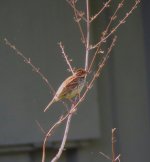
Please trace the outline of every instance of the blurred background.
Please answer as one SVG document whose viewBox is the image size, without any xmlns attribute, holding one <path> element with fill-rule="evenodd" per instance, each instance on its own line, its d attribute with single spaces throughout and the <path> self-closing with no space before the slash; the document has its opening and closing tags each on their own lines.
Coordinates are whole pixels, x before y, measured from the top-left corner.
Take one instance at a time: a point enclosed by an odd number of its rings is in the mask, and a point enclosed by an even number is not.
<svg viewBox="0 0 150 162">
<path fill-rule="evenodd" d="M 53 1 L 47 0 L 0 0 L 0 37 L 1 41 L 0 46 L 0 142 L 0 162 L 40 162 L 42 154 L 42 146 L 44 135 L 36 121 L 40 123 L 41 127 L 46 131 L 58 120 L 61 114 L 67 111 L 65 107 L 60 103 L 54 104 L 52 109 L 44 113 L 43 110 L 53 96 L 47 86 L 41 78 L 11 49 L 2 42 L 5 37 L 12 43 L 43 72 L 43 73 L 56 90 L 61 82 L 70 74 L 66 69 L 68 68 L 59 48 L 58 44 L 61 40 L 65 47 L 65 51 L 72 60 L 73 67 L 84 67 L 85 51 L 80 39 L 80 34 L 77 26 L 74 21 L 72 9 L 65 0 L 57 0 Z M 63 155 L 59 161 L 64 162 L 97 162 L 102 161 L 104 162 L 109 161 L 98 152 L 102 152 L 111 157 L 111 132 L 112 128 L 116 128 L 116 154 L 121 154 L 121 162 L 131 161 L 133 162 L 150 161 L 150 157 L 149 153 L 150 147 L 150 104 L 149 100 L 150 94 L 150 58 L 149 54 L 150 48 L 150 22 L 150 14 L 149 10 L 150 6 L 150 1 L 144 0 L 123 26 L 117 31 L 118 41 L 101 75 L 83 103 L 79 107 L 78 111 L 74 116 L 72 120 L 68 140 Z M 117 4 L 120 1 L 114 1 L 117 3 L 112 2 L 112 8 L 107 9 L 91 26 L 91 42 L 96 42 L 100 32 L 106 25 Z M 47 156 L 46 161 L 50 161 L 58 150 L 63 135 L 64 127 L 63 123 L 47 142 Z M 103 2 L 98 0 L 92 1 L 90 3 L 92 16 L 102 6 Z M 130 0 L 119 13 L 119 19 L 128 11 L 135 2 Z M 80 1 L 78 8 L 84 9 L 85 1 Z"/>
</svg>

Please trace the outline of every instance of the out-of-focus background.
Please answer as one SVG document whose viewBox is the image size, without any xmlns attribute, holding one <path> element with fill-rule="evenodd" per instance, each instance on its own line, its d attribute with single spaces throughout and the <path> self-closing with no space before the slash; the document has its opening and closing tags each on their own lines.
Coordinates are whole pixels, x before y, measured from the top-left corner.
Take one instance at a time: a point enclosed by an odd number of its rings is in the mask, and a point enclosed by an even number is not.
<svg viewBox="0 0 150 162">
<path fill-rule="evenodd" d="M 69 134 L 69 139 L 62 157 L 59 161 L 64 162 L 104 162 L 109 161 L 98 152 L 103 152 L 111 157 L 111 128 L 117 128 L 116 141 L 116 151 L 121 154 L 121 161 L 143 162 L 150 161 L 150 157 L 149 153 L 150 147 L 150 104 L 149 100 L 150 96 L 150 58 L 149 54 L 150 48 L 150 25 L 149 21 L 150 17 L 150 1 L 146 0 L 141 3 L 139 8 L 130 16 L 128 20 L 118 31 L 118 41 L 112 52 L 112 54 L 100 77 L 88 95 L 85 101 L 80 105 L 77 113 L 73 118 Z M 54 104 L 52 109 L 43 114 L 44 108 L 52 97 L 52 95 L 43 80 L 27 65 L 23 61 L 13 50 L 1 43 L 0 46 L 0 162 L 41 162 L 42 146 L 44 135 L 36 122 L 37 120 L 45 131 L 46 131 L 56 122 L 61 114 L 67 111 L 65 107 L 60 103 Z M 53 1 L 49 0 L 15 0 L 11 1 L 7 0 L 0 0 L 0 40 L 6 38 L 12 43 L 43 72 L 55 89 L 59 86 L 62 81 L 70 74 L 67 70 L 67 66 L 61 55 L 61 51 L 57 43 L 62 41 L 65 46 L 66 52 L 73 61 L 72 63 L 74 67 L 80 67 L 84 66 L 84 62 L 85 52 L 80 40 L 80 34 L 73 18 L 72 10 L 65 0 L 57 0 Z M 63 135 L 64 125 L 62 125 L 49 140 L 47 144 L 47 162 L 54 156 L 58 149 Z M 96 42 L 99 32 L 106 24 L 114 8 L 108 10 L 93 24 L 91 31 L 92 42 Z M 91 13 L 96 12 L 103 2 L 95 1 L 91 1 Z M 134 1 L 129 1 L 124 7 L 123 11 L 120 12 L 120 17 L 129 10 Z M 81 1 L 79 7 L 84 8 L 85 2 Z M 114 7 L 116 3 L 112 2 Z"/>
</svg>

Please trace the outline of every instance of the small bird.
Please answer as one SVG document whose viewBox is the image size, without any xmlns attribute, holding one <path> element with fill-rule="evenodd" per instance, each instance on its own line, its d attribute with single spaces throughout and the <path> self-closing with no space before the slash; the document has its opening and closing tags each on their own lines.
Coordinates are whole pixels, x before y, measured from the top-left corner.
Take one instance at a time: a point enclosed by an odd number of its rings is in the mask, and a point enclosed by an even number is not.
<svg viewBox="0 0 150 162">
<path fill-rule="evenodd" d="M 75 70 L 73 75 L 72 75 L 65 80 L 63 82 L 58 89 L 52 100 L 51 100 L 44 110 L 44 113 L 53 103 L 65 98 L 66 99 L 70 99 L 78 95 L 79 95 L 85 84 L 85 80 L 87 73 L 84 69 L 80 68 L 76 70 Z"/>
</svg>

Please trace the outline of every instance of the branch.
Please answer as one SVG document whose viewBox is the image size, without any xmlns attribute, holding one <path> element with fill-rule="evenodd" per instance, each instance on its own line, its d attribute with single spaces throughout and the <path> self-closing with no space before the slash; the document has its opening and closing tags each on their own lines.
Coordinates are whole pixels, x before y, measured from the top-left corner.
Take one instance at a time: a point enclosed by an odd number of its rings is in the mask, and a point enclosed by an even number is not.
<svg viewBox="0 0 150 162">
<path fill-rule="evenodd" d="M 70 0 L 66 0 L 71 7 L 76 11 L 77 15 L 78 16 L 86 22 L 87 21 L 85 17 L 84 16 L 84 12 L 80 11 L 76 8 L 74 6 L 72 0 L 68 1 Z"/>
<path fill-rule="evenodd" d="M 112 137 L 111 141 L 112 145 L 111 143 L 112 147 L 111 149 L 112 153 L 112 157 L 110 158 L 109 156 L 102 152 L 98 152 L 105 157 L 107 159 L 113 162 L 118 162 L 116 161 L 120 162 L 120 157 L 121 157 L 120 153 L 117 157 L 115 151 L 115 141 L 116 143 L 115 138 L 115 134 L 116 128 L 113 128 L 112 131 L 111 137 Z"/>
<path fill-rule="evenodd" d="M 95 15 L 90 18 L 90 23 L 98 17 L 104 10 L 104 9 L 109 7 L 109 2 L 110 4 L 111 0 L 109 0 L 105 3 L 104 4 L 104 5 L 101 10 L 98 11 Z"/>
<path fill-rule="evenodd" d="M 35 72 L 40 76 L 51 91 L 54 95 L 55 91 L 54 89 L 49 82 L 47 78 L 40 70 L 40 69 L 35 66 L 32 62 L 30 58 L 25 57 L 23 53 L 18 50 L 15 46 L 16 45 L 14 45 L 11 43 L 5 38 L 4 41 L 5 45 L 7 45 L 7 46 L 15 51 L 17 55 L 18 55 L 23 59 L 25 63 L 29 65 L 33 70 Z"/>
<path fill-rule="evenodd" d="M 90 18 L 89 14 L 90 16 L 89 9 L 89 0 L 86 0 L 86 4 L 87 18 L 87 32 L 86 45 L 86 52 L 85 65 L 85 70 L 87 70 L 88 68 L 89 52 L 89 48 L 90 34 L 90 20 L 89 20 Z"/>
<path fill-rule="evenodd" d="M 112 131 L 112 141 L 111 139 L 112 143 L 112 162 L 115 162 L 115 154 L 116 156 L 115 149 L 115 144 L 114 146 L 115 140 L 115 132 L 116 128 L 113 128 Z"/>
<path fill-rule="evenodd" d="M 127 13 L 126 14 L 122 19 L 123 20 L 120 20 L 118 24 L 111 30 L 109 34 L 108 34 L 103 38 L 95 45 L 91 48 L 93 49 L 97 47 L 103 42 L 105 42 L 115 31 L 116 33 L 116 31 L 120 26 L 126 22 L 126 20 L 132 13 L 137 7 L 137 6 L 140 2 L 140 0 L 136 0 L 135 3 L 129 12 Z"/>
<path fill-rule="evenodd" d="M 47 140 L 52 134 L 52 131 L 53 133 L 55 129 L 60 125 L 68 118 L 67 124 L 69 125 L 67 126 L 66 127 L 66 132 L 68 128 L 69 130 L 70 121 L 72 116 L 76 111 L 74 105 L 73 105 L 70 111 L 65 115 L 60 117 L 60 118 L 49 130 L 46 134 L 43 142 L 43 149 L 42 158 L 42 162 L 45 162 L 45 154 L 46 150 L 45 152 L 46 148 L 46 144 Z M 66 135 L 65 136 L 66 138 Z"/>
<path fill-rule="evenodd" d="M 90 64 L 88 71 L 90 72 L 94 63 L 95 60 L 98 53 L 102 53 L 100 52 L 101 50 L 100 49 L 102 44 L 106 41 L 104 40 L 103 40 L 108 32 L 109 29 L 112 23 L 116 18 L 117 17 L 117 13 L 119 10 L 123 5 L 124 0 L 121 0 L 121 1 L 118 5 L 115 11 L 114 10 L 114 14 L 112 15 L 108 24 L 106 27 L 107 28 L 103 31 L 105 32 L 102 32 L 102 37 L 101 37 L 99 42 L 97 43 L 100 43 L 96 46 L 90 48 L 92 49 L 97 48 L 95 53 L 94 54 L 94 55 Z M 107 4 L 109 2 L 108 0 Z"/>
<path fill-rule="evenodd" d="M 78 17 L 78 14 L 75 3 L 77 2 L 75 0 L 71 0 L 73 9 L 74 10 L 75 20 L 78 26 L 79 30 L 81 34 L 81 37 L 82 43 L 86 45 L 86 41 L 83 30 L 80 23 L 81 19 L 82 18 Z"/>
<path fill-rule="evenodd" d="M 51 162 L 57 162 L 57 161 L 60 157 L 64 149 L 66 142 L 69 130 L 71 119 L 73 114 L 71 114 L 68 116 L 68 120 L 67 121 L 65 130 L 63 139 L 60 147 L 58 152 L 54 158 L 53 158 Z"/>
<path fill-rule="evenodd" d="M 140 2 L 140 0 L 136 0 L 135 3 L 129 12 L 127 13 L 126 14 L 122 20 L 109 32 L 111 33 L 108 33 L 109 28 L 112 22 L 115 20 L 116 16 L 116 15 L 119 10 L 123 5 L 124 0 L 122 0 L 118 5 L 118 6 L 115 11 L 113 15 L 110 20 L 110 21 L 107 26 L 105 30 L 102 34 L 103 34 L 98 43 L 90 48 L 91 49 L 97 48 L 96 49 L 96 51 L 93 57 L 88 70 L 90 72 L 91 70 L 97 55 L 99 53 L 101 46 L 117 29 L 124 23 L 125 23 L 125 21 L 129 16 L 130 15 L 132 14 L 133 10 L 135 10 L 137 6 Z"/>
<path fill-rule="evenodd" d="M 68 58 L 68 57 L 64 50 L 64 45 L 63 47 L 62 42 L 58 43 L 61 49 L 61 51 L 65 59 L 67 64 L 68 64 L 69 68 L 69 69 L 72 73 L 73 75 L 74 73 L 73 69 L 70 63 L 70 61 L 73 61 L 69 59 Z"/>
</svg>

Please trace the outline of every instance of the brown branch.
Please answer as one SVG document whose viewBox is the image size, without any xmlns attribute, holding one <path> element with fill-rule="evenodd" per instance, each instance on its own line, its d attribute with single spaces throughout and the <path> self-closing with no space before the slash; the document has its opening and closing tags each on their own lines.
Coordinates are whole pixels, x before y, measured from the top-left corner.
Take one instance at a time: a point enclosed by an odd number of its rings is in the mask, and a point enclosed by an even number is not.
<svg viewBox="0 0 150 162">
<path fill-rule="evenodd" d="M 61 51 L 63 55 L 64 59 L 65 58 L 67 65 L 68 63 L 69 69 L 72 73 L 73 75 L 74 73 L 74 72 L 70 62 L 73 60 L 68 59 L 68 55 L 66 54 L 64 50 L 64 45 L 63 47 L 62 42 L 61 42 L 59 43 L 58 43 L 61 49 Z"/>
<path fill-rule="evenodd" d="M 72 116 L 75 112 L 74 105 L 71 109 L 66 115 L 60 117 L 60 118 L 49 130 L 46 134 L 43 142 L 43 153 L 42 153 L 42 162 L 45 162 L 45 150 L 46 150 L 46 143 L 48 138 L 52 135 L 52 132 L 54 132 L 54 130 L 66 120 L 67 118 L 69 118 L 69 116 Z M 69 120 L 71 120 L 71 117 L 70 117 L 70 119 L 67 120 L 70 122 Z M 73 108 L 74 110 L 72 110 Z"/>
<path fill-rule="evenodd" d="M 86 18 L 84 16 L 84 12 L 80 11 L 76 8 L 74 6 L 72 2 L 72 0 L 66 0 L 71 7 L 76 11 L 77 15 L 78 16 L 86 22 L 87 22 Z"/>
<path fill-rule="evenodd" d="M 53 94 L 55 93 L 55 91 L 53 87 L 51 85 L 46 77 L 40 70 L 40 69 L 35 66 L 32 62 L 30 58 L 25 57 L 23 53 L 18 50 L 15 46 L 16 45 L 14 45 L 11 43 L 5 38 L 4 41 L 5 45 L 7 45 L 7 46 L 15 51 L 17 55 L 18 55 L 23 59 L 25 63 L 29 65 L 33 70 L 35 72 L 43 79 L 44 83 L 46 83 L 46 84 Z"/>
<path fill-rule="evenodd" d="M 78 17 L 78 12 L 76 11 L 76 7 L 75 2 L 76 4 L 75 0 L 71 0 L 74 13 L 75 17 L 75 20 L 78 26 L 79 30 L 81 34 L 81 39 L 83 44 L 86 46 L 86 41 L 82 27 L 80 23 L 81 19 L 82 18 Z"/>
<path fill-rule="evenodd" d="M 90 18 L 90 23 L 94 21 L 92 20 L 95 20 L 105 9 L 109 7 L 109 2 L 110 4 L 111 0 L 109 0 L 105 3 L 104 4 L 104 5 L 95 15 Z"/>
<path fill-rule="evenodd" d="M 117 13 L 119 10 L 123 5 L 124 0 L 121 0 L 121 1 L 118 5 L 115 11 L 114 10 L 114 14 L 112 15 L 108 24 L 106 27 L 107 28 L 103 31 L 105 32 L 102 32 L 102 37 L 100 38 L 99 45 L 95 47 L 91 47 L 91 49 L 96 48 L 97 48 L 95 53 L 94 54 L 94 55 L 90 64 L 88 71 L 90 72 L 91 70 L 97 55 L 99 53 L 101 46 L 105 41 L 102 41 L 105 37 L 108 32 L 109 29 L 112 23 L 116 18 L 117 17 Z"/>
<path fill-rule="evenodd" d="M 112 141 L 111 139 L 112 143 L 112 162 L 115 162 L 115 154 L 116 156 L 115 149 L 115 143 L 114 145 L 115 141 L 115 132 L 116 128 L 113 128 L 112 131 Z"/>
<path fill-rule="evenodd" d="M 111 16 L 110 21 L 107 26 L 105 31 L 102 33 L 103 35 L 104 38 L 106 34 L 107 34 L 110 27 L 113 21 L 116 19 L 118 11 L 122 8 L 124 1 L 125 0 L 121 0 L 121 1 L 118 5 L 113 15 Z"/>
<path fill-rule="evenodd" d="M 102 152 L 98 152 L 105 157 L 107 159 L 113 162 L 118 162 L 116 161 L 120 162 L 120 157 L 121 157 L 120 153 L 117 157 L 115 151 L 115 141 L 116 143 L 115 138 L 115 134 L 116 128 L 113 128 L 112 130 L 111 139 L 112 137 L 111 141 L 111 145 L 112 157 L 111 158 L 107 155 Z"/>
<path fill-rule="evenodd" d="M 97 47 L 103 42 L 105 42 L 115 31 L 116 33 L 116 31 L 121 25 L 125 23 L 126 20 L 132 13 L 137 7 L 137 6 L 140 2 L 140 0 L 136 0 L 135 3 L 129 12 L 127 13 L 126 14 L 119 22 L 110 32 L 109 34 L 108 34 L 99 41 L 96 45 L 92 46 L 91 50 L 92 49 L 93 49 Z"/>
<path fill-rule="evenodd" d="M 51 162 L 57 162 L 57 161 L 60 157 L 64 149 L 66 142 L 69 130 L 71 120 L 73 113 L 72 113 L 70 114 L 69 115 L 67 121 L 65 130 L 62 142 L 58 152 L 54 158 L 53 158 Z"/>
</svg>

